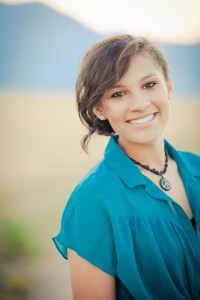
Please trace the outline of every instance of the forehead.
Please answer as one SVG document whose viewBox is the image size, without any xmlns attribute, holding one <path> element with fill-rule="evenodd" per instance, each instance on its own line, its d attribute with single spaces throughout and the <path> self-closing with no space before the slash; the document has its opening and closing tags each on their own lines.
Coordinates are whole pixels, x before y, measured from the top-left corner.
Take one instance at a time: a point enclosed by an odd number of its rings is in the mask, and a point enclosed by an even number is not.
<svg viewBox="0 0 200 300">
<path fill-rule="evenodd" d="M 156 63 L 154 58 L 150 55 L 146 53 L 137 53 L 132 56 L 130 60 L 129 65 L 126 72 L 123 75 L 119 81 L 119 82 L 129 77 L 129 76 L 132 78 L 138 78 L 138 79 L 142 78 L 146 76 L 152 75 L 163 76 L 163 73 L 161 67 Z"/>
<path fill-rule="evenodd" d="M 141 52 L 143 53 L 137 53 L 131 56 L 128 69 L 132 68 L 131 67 L 136 69 L 139 65 L 140 68 L 141 66 L 143 67 L 156 69 L 160 69 L 160 67 L 153 56 L 145 52 Z"/>
</svg>

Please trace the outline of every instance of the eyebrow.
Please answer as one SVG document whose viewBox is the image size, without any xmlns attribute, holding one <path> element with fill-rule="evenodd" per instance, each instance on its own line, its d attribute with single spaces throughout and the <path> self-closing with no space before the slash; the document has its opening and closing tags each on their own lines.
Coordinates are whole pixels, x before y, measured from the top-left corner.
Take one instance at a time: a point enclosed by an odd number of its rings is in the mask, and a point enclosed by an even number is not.
<svg viewBox="0 0 200 300">
<path fill-rule="evenodd" d="M 110 88 L 113 89 L 118 88 L 122 88 L 126 86 L 120 84 L 116 84 L 118 85 L 114 85 L 114 86 Z"/>
<path fill-rule="evenodd" d="M 157 76 L 157 74 L 153 73 L 150 74 L 145 76 L 140 80 L 142 81 L 149 78 L 150 77 Z"/>
<path fill-rule="evenodd" d="M 147 75 L 143 77 L 142 77 L 140 81 L 142 81 L 154 76 L 157 76 L 157 74 L 152 73 Z M 112 87 L 110 89 L 120 88 L 124 88 L 125 86 L 121 84 L 117 84 Z"/>
</svg>

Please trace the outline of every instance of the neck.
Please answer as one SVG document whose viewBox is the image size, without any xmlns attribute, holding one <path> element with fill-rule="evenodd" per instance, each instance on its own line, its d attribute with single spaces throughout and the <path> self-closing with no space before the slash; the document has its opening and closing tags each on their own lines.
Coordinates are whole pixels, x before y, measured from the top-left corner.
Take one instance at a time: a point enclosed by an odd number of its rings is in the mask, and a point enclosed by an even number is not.
<svg viewBox="0 0 200 300">
<path fill-rule="evenodd" d="M 118 142 L 119 144 L 129 157 L 134 159 L 134 160 L 138 161 L 144 165 L 148 165 L 150 168 L 154 168 L 158 170 L 162 170 L 165 163 L 164 143 L 164 139 L 162 138 L 153 142 L 146 144 L 135 144 L 131 143 L 131 144 L 124 143 L 119 138 Z"/>
</svg>

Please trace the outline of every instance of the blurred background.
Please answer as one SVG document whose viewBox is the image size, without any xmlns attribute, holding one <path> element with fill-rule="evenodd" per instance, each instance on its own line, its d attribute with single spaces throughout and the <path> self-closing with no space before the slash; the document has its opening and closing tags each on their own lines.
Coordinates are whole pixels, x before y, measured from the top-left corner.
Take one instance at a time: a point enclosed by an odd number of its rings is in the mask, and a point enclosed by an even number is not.
<svg viewBox="0 0 200 300">
<path fill-rule="evenodd" d="M 81 152 L 80 141 L 85 131 L 77 116 L 74 92 L 75 81 L 81 59 L 86 50 L 96 41 L 114 33 L 127 33 L 146 36 L 158 44 L 167 56 L 169 62 L 175 90 L 171 104 L 171 115 L 165 134 L 167 139 L 179 149 L 200 153 L 200 4 L 199 0 L 171 0 L 165 1 L 151 0 L 125 0 L 95 1 L 85 0 L 61 1 L 57 0 L 29 1 L 14 1 L 0 1 L 0 167 L 0 300 L 21 299 L 72 300 L 67 262 L 58 253 L 51 239 L 59 230 L 61 213 L 72 190 L 87 170 L 101 158 L 107 141 L 107 137 L 94 137 L 89 147 L 89 156 Z"/>
</svg>

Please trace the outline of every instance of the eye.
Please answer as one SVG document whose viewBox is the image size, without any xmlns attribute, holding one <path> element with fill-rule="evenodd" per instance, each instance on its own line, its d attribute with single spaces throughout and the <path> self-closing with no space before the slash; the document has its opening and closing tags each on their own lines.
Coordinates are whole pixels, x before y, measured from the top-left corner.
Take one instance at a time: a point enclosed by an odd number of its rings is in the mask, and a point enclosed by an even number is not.
<svg viewBox="0 0 200 300">
<path fill-rule="evenodd" d="M 113 98 L 119 98 L 125 95 L 125 92 L 118 91 L 120 92 L 116 92 L 110 96 Z"/>
<path fill-rule="evenodd" d="M 149 89 L 155 86 L 156 84 L 156 82 L 148 82 L 148 83 L 144 85 L 145 90 L 146 89 Z"/>
</svg>

